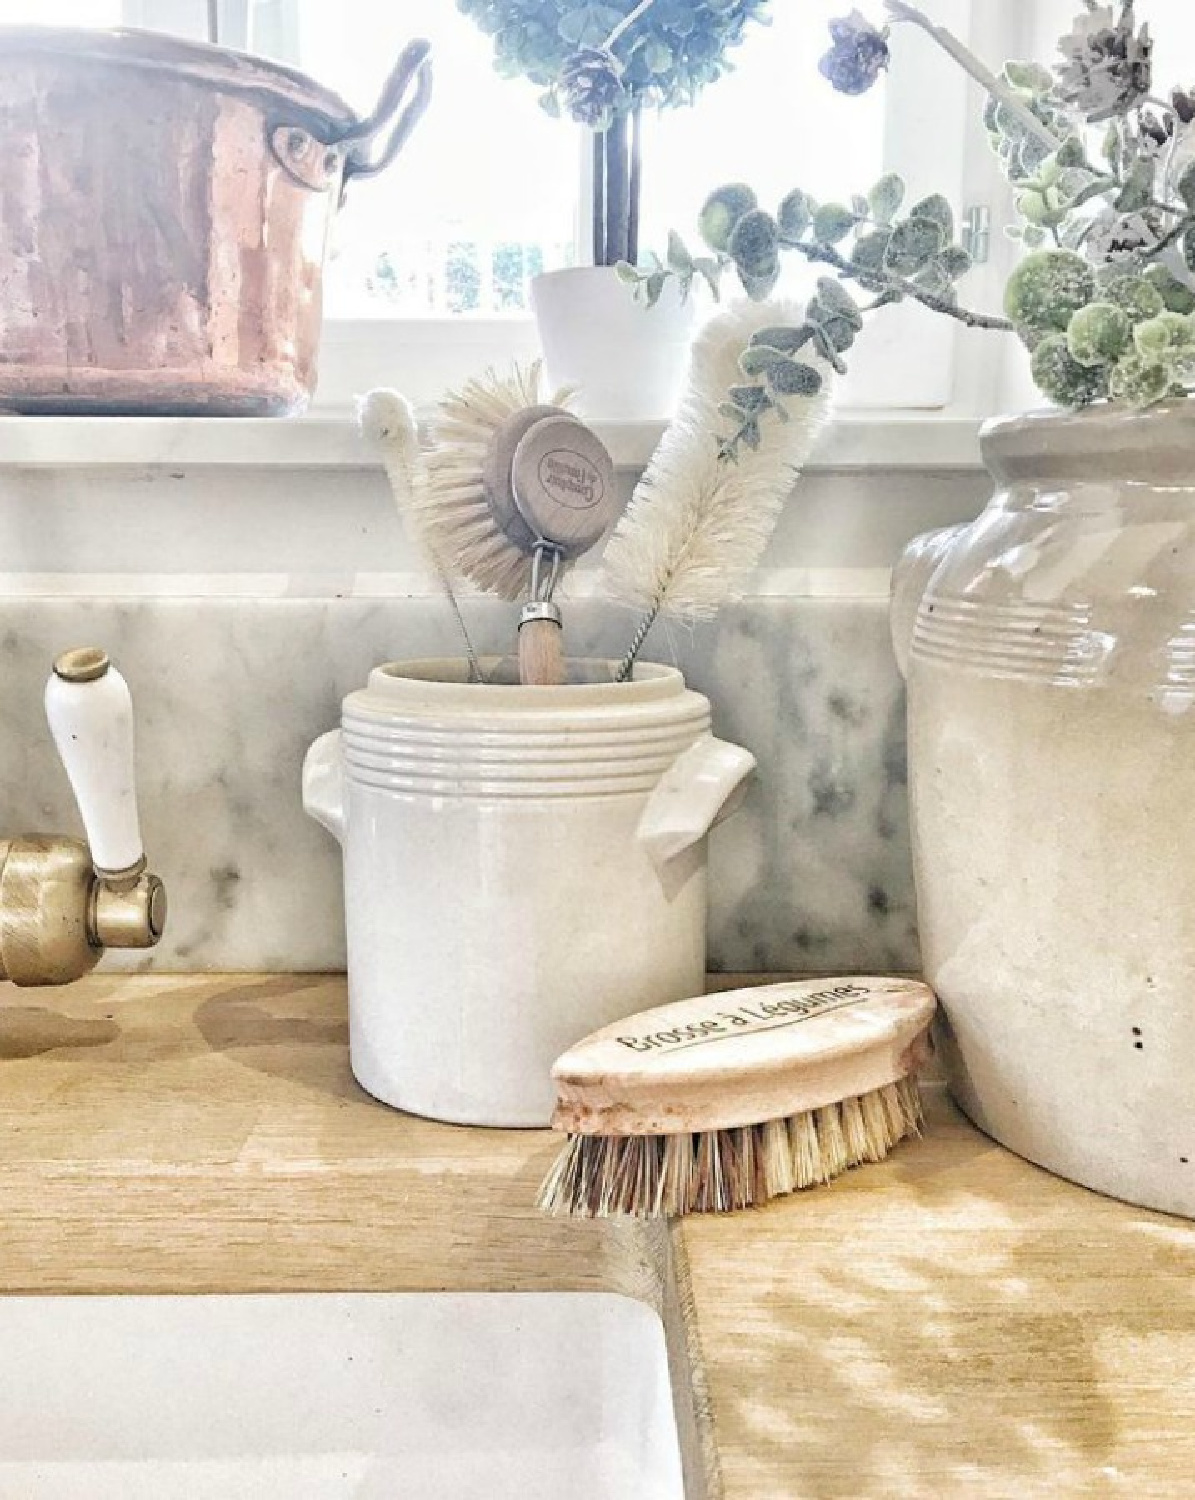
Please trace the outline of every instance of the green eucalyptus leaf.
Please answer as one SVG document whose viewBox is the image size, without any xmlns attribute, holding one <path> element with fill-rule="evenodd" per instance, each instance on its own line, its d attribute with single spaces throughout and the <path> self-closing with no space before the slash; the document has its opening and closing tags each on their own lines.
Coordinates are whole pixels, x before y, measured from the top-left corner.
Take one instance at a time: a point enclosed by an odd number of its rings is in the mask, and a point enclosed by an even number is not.
<svg viewBox="0 0 1195 1500">
<path fill-rule="evenodd" d="M 616 276 L 623 284 L 635 287 L 639 285 L 641 278 L 640 274 L 636 267 L 624 260 L 617 263 L 614 268 Z"/>
<path fill-rule="evenodd" d="M 667 282 L 667 274 L 662 271 L 657 271 L 650 274 L 645 281 L 646 300 L 649 307 L 654 307 L 660 300 Z"/>
<path fill-rule="evenodd" d="M 694 260 L 694 269 L 705 281 L 709 288 L 715 302 L 720 301 L 721 291 L 720 283 L 723 268 L 722 263 L 717 260 L 707 257 L 699 257 Z"/>
<path fill-rule="evenodd" d="M 853 264 L 862 269 L 878 272 L 882 270 L 891 235 L 888 230 L 879 230 L 859 237 L 852 248 L 850 258 Z"/>
<path fill-rule="evenodd" d="M 948 241 L 939 222 L 930 218 L 910 217 L 898 224 L 892 233 L 884 259 L 885 268 L 897 275 L 906 276 L 913 273 L 941 253 Z"/>
<path fill-rule="evenodd" d="M 761 346 L 791 354 L 796 352 L 814 336 L 814 329 L 808 323 L 795 326 L 776 325 L 759 330 L 751 337 L 750 346 L 757 347 Z"/>
<path fill-rule="evenodd" d="M 751 274 L 738 267 L 739 278 L 744 290 L 752 301 L 764 301 L 775 288 L 780 274 L 780 267 L 778 262 L 770 272 L 758 274 Z"/>
<path fill-rule="evenodd" d="M 781 240 L 785 243 L 792 244 L 798 243 L 809 227 L 816 209 L 814 201 L 808 194 L 797 188 L 788 194 L 781 203 L 777 215 L 777 221 Z"/>
<path fill-rule="evenodd" d="M 750 378 L 767 375 L 770 370 L 789 360 L 789 356 L 782 350 L 762 345 L 752 345 L 742 353 L 738 361 L 741 372 Z"/>
<path fill-rule="evenodd" d="M 908 219 L 922 219 L 932 221 L 940 226 L 944 245 L 953 241 L 955 231 L 953 210 L 944 196 L 940 194 L 933 194 L 923 199 L 911 208 L 908 215 Z"/>
<path fill-rule="evenodd" d="M 823 244 L 833 245 L 846 238 L 857 222 L 854 214 L 846 207 L 839 203 L 822 204 L 815 212 L 813 220 L 813 235 L 815 240 Z"/>
<path fill-rule="evenodd" d="M 818 393 L 822 385 L 822 376 L 814 367 L 801 361 L 786 358 L 783 363 L 773 366 L 767 373 L 767 380 L 772 390 L 783 396 L 801 396 L 808 397 Z"/>
<path fill-rule="evenodd" d="M 835 352 L 843 352 L 852 346 L 859 331 L 861 325 L 844 316 L 830 316 L 821 325 L 821 331 L 828 340 Z"/>
<path fill-rule="evenodd" d="M 674 272 L 692 274 L 694 267 L 693 259 L 680 235 L 673 229 L 669 234 L 668 238 L 666 258 L 667 264 Z"/>
<path fill-rule="evenodd" d="M 729 394 L 732 402 L 745 414 L 755 414 L 767 409 L 772 403 L 764 387 L 753 385 L 735 385 L 730 388 Z"/>
<path fill-rule="evenodd" d="M 763 209 L 754 209 L 743 215 L 735 226 L 730 237 L 728 248 L 741 273 L 754 278 L 766 278 L 778 264 L 779 231 L 775 219 Z"/>
<path fill-rule="evenodd" d="M 967 273 L 972 267 L 972 256 L 966 249 L 957 245 L 947 245 L 937 258 L 936 264 L 940 266 L 949 281 L 955 281 Z"/>
<path fill-rule="evenodd" d="M 842 318 L 851 323 L 858 329 L 862 327 L 863 321 L 861 312 L 853 297 L 841 282 L 831 277 L 820 277 L 816 284 L 818 301 L 831 317 Z"/>
<path fill-rule="evenodd" d="M 903 179 L 897 173 L 889 173 L 881 177 L 868 193 L 868 201 L 872 217 L 881 224 L 889 225 L 898 211 L 904 198 L 906 189 Z"/>
<path fill-rule="evenodd" d="M 740 219 L 759 205 L 753 190 L 746 184 L 732 183 L 716 189 L 705 202 L 699 216 L 699 229 L 703 240 L 709 248 L 719 253 L 727 253 L 731 236 Z"/>
</svg>

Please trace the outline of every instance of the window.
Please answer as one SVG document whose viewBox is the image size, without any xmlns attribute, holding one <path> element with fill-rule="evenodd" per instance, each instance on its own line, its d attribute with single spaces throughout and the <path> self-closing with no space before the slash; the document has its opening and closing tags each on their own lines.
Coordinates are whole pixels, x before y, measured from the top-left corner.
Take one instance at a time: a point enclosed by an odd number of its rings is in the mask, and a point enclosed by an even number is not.
<svg viewBox="0 0 1195 1500">
<path fill-rule="evenodd" d="M 445 0 L 152 0 L 0 0 L 0 21 L 142 25 L 203 38 L 215 12 L 222 40 L 304 68 L 364 113 L 405 41 L 426 34 L 435 47 L 436 95 L 431 112 L 388 173 L 355 186 L 335 227 L 326 274 L 326 327 L 319 405 L 336 406 L 370 383 L 395 382 L 423 401 L 479 365 L 530 354 L 536 344 L 526 309 L 526 284 L 534 272 L 579 260 L 588 238 L 584 182 L 587 153 L 579 131 L 542 113 L 534 85 L 494 74 L 489 39 Z M 745 178 L 774 202 L 797 184 L 823 198 L 864 190 L 888 166 L 900 165 L 914 193 L 944 190 L 961 208 L 966 90 L 962 76 L 921 36 L 898 30 L 891 78 L 863 99 L 836 96 L 816 72 L 830 17 L 850 8 L 843 0 L 774 0 L 772 27 L 754 27 L 735 56 L 736 69 L 689 108 L 652 118 L 645 129 L 644 246 L 662 246 L 669 226 L 690 234 L 703 195 L 727 177 Z M 954 330 L 912 309 L 900 309 L 872 327 L 845 396 L 848 404 L 937 406 L 949 400 Z M 971 0 L 934 0 L 934 13 L 957 30 L 967 31 Z M 796 266 L 784 290 L 801 296 L 813 276 Z M 943 117 L 961 121 L 957 132 L 942 132 Z"/>
</svg>

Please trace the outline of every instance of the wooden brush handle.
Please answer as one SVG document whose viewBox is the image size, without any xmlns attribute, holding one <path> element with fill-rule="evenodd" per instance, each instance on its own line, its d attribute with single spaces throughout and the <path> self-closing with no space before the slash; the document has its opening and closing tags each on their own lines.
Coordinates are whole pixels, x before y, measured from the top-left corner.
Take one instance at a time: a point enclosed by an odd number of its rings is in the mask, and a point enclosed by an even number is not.
<svg viewBox="0 0 1195 1500">
<path fill-rule="evenodd" d="M 767 985 L 683 1001 L 631 1016 L 581 1041 L 560 1058 L 553 1069 L 558 1101 L 552 1124 L 558 1129 L 578 1134 L 645 1135 L 720 1130 L 785 1118 L 883 1088 L 915 1072 L 929 1054 L 928 1028 L 937 1002 L 929 987 L 912 979 L 853 976 Z"/>
<path fill-rule="evenodd" d="M 567 676 L 563 640 L 563 632 L 560 611 L 554 604 L 533 602 L 524 608 L 518 634 L 518 648 L 520 681 L 523 685 L 546 686 L 563 685 Z"/>
</svg>

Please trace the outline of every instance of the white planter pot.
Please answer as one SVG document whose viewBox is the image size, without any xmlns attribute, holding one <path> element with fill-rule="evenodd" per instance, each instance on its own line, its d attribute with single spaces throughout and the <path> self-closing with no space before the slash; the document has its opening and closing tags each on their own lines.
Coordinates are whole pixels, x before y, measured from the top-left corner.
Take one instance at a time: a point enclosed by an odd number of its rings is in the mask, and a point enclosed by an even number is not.
<svg viewBox="0 0 1195 1500">
<path fill-rule="evenodd" d="M 908 679 L 910 787 L 920 934 L 926 975 L 942 1000 L 940 1050 L 953 1096 L 979 1127 L 1012 1150 L 1065 1177 L 1130 1202 L 1195 1217 L 1195 703 L 1195 401 L 1139 412 L 1109 408 L 1036 414 L 989 425 L 982 446 L 999 491 L 976 523 L 921 539 L 908 551 L 895 579 L 894 643 Z"/>
<path fill-rule="evenodd" d="M 582 267 L 544 273 L 531 282 L 531 301 L 551 383 L 579 387 L 577 410 L 588 418 L 635 420 L 667 419 L 673 414 L 681 395 L 695 323 L 694 299 L 682 302 L 675 281 L 670 281 L 656 307 L 648 308 L 608 267 Z"/>
<path fill-rule="evenodd" d="M 632 683 L 613 684 L 609 663 L 573 663 L 573 674 L 595 680 L 556 688 L 468 684 L 462 662 L 426 661 L 381 666 L 343 705 L 342 728 L 315 742 L 304 764 L 303 806 L 344 845 L 351 1065 L 360 1084 L 385 1103 L 432 1118 L 483 1125 L 544 1126 L 553 1106 L 550 1064 L 583 1035 L 637 1010 L 702 992 L 705 966 L 706 833 L 732 807 L 755 762 L 749 753 L 711 737 L 709 704 L 670 667 L 640 666 Z"/>
</svg>

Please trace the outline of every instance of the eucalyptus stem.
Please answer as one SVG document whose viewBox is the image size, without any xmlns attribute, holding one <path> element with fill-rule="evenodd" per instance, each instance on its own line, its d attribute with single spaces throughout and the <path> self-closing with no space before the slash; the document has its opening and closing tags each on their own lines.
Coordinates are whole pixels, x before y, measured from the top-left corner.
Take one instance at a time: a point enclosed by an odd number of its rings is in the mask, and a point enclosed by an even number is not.
<svg viewBox="0 0 1195 1500">
<path fill-rule="evenodd" d="M 1005 318 L 973 312 L 934 294 L 906 279 L 887 272 L 877 273 L 859 267 L 825 244 L 797 242 L 790 246 L 810 260 L 832 266 L 846 278 L 877 294 L 896 293 L 916 301 L 933 311 L 952 318 L 971 328 L 1013 332 L 1015 326 Z"/>
<path fill-rule="evenodd" d="M 1036 117 L 1015 91 L 998 78 L 979 58 L 946 28 L 935 23 L 920 10 L 902 0 L 885 0 L 886 7 L 893 20 L 913 25 L 922 30 L 995 100 L 1017 115 L 1024 127 L 1053 153 L 1063 144 L 1045 124 Z"/>
</svg>

